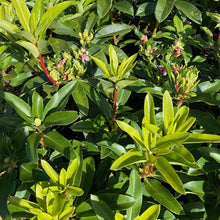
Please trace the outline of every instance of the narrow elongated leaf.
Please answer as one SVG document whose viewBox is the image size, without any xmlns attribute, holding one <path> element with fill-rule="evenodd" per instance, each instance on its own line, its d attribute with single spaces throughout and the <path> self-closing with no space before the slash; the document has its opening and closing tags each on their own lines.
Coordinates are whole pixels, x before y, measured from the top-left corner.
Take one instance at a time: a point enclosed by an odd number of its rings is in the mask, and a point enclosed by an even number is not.
<svg viewBox="0 0 220 220">
<path fill-rule="evenodd" d="M 99 17 L 102 18 L 108 13 L 111 8 L 112 4 L 112 0 L 97 0 L 97 12 Z"/>
<path fill-rule="evenodd" d="M 59 179 L 59 184 L 63 186 L 64 188 L 66 185 L 67 181 L 66 174 L 67 174 L 65 169 L 63 167 L 60 172 Z"/>
<path fill-rule="evenodd" d="M 32 113 L 33 117 L 36 117 L 42 120 L 43 118 L 43 99 L 35 90 L 32 97 Z"/>
<path fill-rule="evenodd" d="M 47 161 L 43 160 L 41 160 L 41 164 L 43 168 L 47 174 L 51 179 L 52 180 L 56 183 L 58 183 L 58 175 L 57 173 L 51 166 Z"/>
<path fill-rule="evenodd" d="M 172 100 L 168 91 L 166 91 L 163 96 L 163 115 L 164 129 L 165 133 L 166 133 L 174 118 L 174 116 L 173 105 Z"/>
<path fill-rule="evenodd" d="M 158 22 L 160 23 L 165 20 L 170 13 L 172 9 L 174 4 L 174 0 L 158 0 L 157 3 L 155 10 L 155 16 Z"/>
<path fill-rule="evenodd" d="M 30 24 L 30 28 L 32 33 L 34 33 L 34 31 L 35 31 L 40 20 L 44 12 L 44 7 L 43 0 L 36 0 L 36 1 L 32 10 L 31 9 Z"/>
<path fill-rule="evenodd" d="M 21 117 L 25 120 L 30 123 L 33 123 L 33 121 L 31 109 L 30 105 L 29 105 L 20 98 L 13 94 L 6 92 L 0 91 L 0 97 L 1 97 L 7 101 L 15 110 L 20 116 Z"/>
<path fill-rule="evenodd" d="M 30 12 L 27 6 L 26 5 L 24 0 L 12 0 L 12 4 L 13 4 L 16 10 L 16 13 L 22 26 L 23 26 L 24 30 L 29 31 L 30 31 L 29 23 L 30 19 Z"/>
<path fill-rule="evenodd" d="M 111 37 L 111 36 L 123 34 L 123 35 L 130 32 L 131 30 L 131 26 L 130 26 L 126 24 L 113 24 L 111 25 L 107 25 L 103 27 L 97 32 L 96 37 L 98 38 Z"/>
<path fill-rule="evenodd" d="M 93 195 L 91 193 L 90 197 L 91 203 L 94 210 L 97 216 L 100 220 L 110 220 L 114 219 L 114 214 L 108 205 L 98 197 L 99 196 Z"/>
<path fill-rule="evenodd" d="M 150 206 L 143 214 L 142 212 L 141 219 L 153 220 L 157 220 L 158 217 L 160 213 L 160 205 L 155 205 L 157 204 Z"/>
<path fill-rule="evenodd" d="M 130 174 L 129 183 L 129 187 L 126 193 L 132 196 L 136 201 L 136 203 L 126 211 L 127 215 L 127 219 L 129 220 L 133 220 L 135 217 L 139 215 L 141 209 L 142 203 L 142 197 L 143 197 L 141 188 L 142 186 L 141 180 L 138 171 L 137 171 L 133 169 Z"/>
<path fill-rule="evenodd" d="M 39 23 L 39 27 L 40 29 L 36 31 L 40 31 L 37 34 L 41 40 L 42 39 L 43 39 L 46 30 L 55 18 L 63 11 L 71 5 L 75 4 L 74 3 L 74 1 L 67 1 L 60 3 L 54 6 L 46 11 L 41 18 Z"/>
<path fill-rule="evenodd" d="M 68 186 L 66 189 L 67 194 L 69 194 L 75 196 L 79 196 L 83 195 L 84 192 L 81 188 L 73 186 Z"/>
<path fill-rule="evenodd" d="M 110 44 L 109 49 L 110 63 L 111 71 L 115 77 L 116 75 L 117 77 L 118 62 L 118 58 L 115 50 L 113 46 L 111 45 Z"/>
<path fill-rule="evenodd" d="M 50 100 L 45 107 L 44 112 L 44 117 L 50 112 L 59 109 L 60 106 L 66 98 L 70 95 L 73 90 L 76 83 L 76 81 L 71 81 L 73 82 L 70 82 L 57 91 Z"/>
<path fill-rule="evenodd" d="M 105 63 L 101 60 L 93 56 L 91 56 L 91 57 L 98 67 L 100 68 L 104 75 L 103 76 L 107 78 L 112 76 L 111 75 L 111 74 L 108 69 Z"/>
<path fill-rule="evenodd" d="M 198 24 L 201 24 L 202 22 L 202 15 L 199 9 L 193 5 L 193 4 L 189 2 L 183 1 L 177 0 L 179 1 L 175 1 L 175 5 L 177 9 L 181 11 L 189 18 L 193 21 Z"/>
<path fill-rule="evenodd" d="M 220 143 L 220 135 L 208 134 L 190 134 L 189 138 L 184 142 L 186 143 L 190 143 L 188 144 L 192 143 L 190 144 L 195 143 Z"/>
<path fill-rule="evenodd" d="M 76 120 L 77 120 L 79 116 L 77 112 L 75 111 L 58 111 L 60 112 L 56 112 L 52 113 L 46 117 L 45 122 L 44 120 L 44 124 L 47 128 L 48 127 L 56 125 L 67 125 L 72 123 Z"/>
<path fill-rule="evenodd" d="M 148 179 L 146 180 L 145 181 L 145 185 L 146 189 L 152 196 L 155 200 L 164 206 L 171 211 L 177 214 L 183 214 L 183 209 L 181 205 L 179 203 L 172 195 L 164 186 L 162 186 L 160 182 L 154 179 L 152 180 Z"/>
<path fill-rule="evenodd" d="M 126 123 L 122 121 L 118 121 L 118 120 L 116 121 L 118 125 L 121 129 L 129 134 L 131 138 L 135 141 L 144 149 L 145 149 L 145 146 L 143 142 L 143 138 L 140 133 L 131 126 Z"/>
<path fill-rule="evenodd" d="M 183 143 L 184 143 L 185 139 L 186 141 L 187 139 L 190 135 L 189 133 L 185 132 L 176 132 L 176 133 L 169 135 L 164 136 L 160 138 L 158 138 L 156 146 L 156 147 L 155 151 L 157 148 L 160 149 L 165 148 L 169 148 L 175 145 L 179 145 Z"/>
<path fill-rule="evenodd" d="M 14 34 L 19 31 L 20 31 L 17 26 L 12 24 L 6 20 L 5 20 L 1 18 L 0 19 L 0 28 L 12 34 Z"/>
<path fill-rule="evenodd" d="M 73 213 L 75 209 L 75 207 L 73 206 L 71 207 L 70 207 L 64 210 L 59 216 L 59 220 L 66 220 L 70 218 L 70 217 Z"/>
<path fill-rule="evenodd" d="M 184 189 L 183 184 L 179 177 L 172 166 L 169 164 L 167 160 L 163 157 L 159 156 L 157 160 L 156 161 L 155 165 L 156 167 L 169 184 L 178 192 L 182 194 L 185 194 L 185 190 Z"/>
<path fill-rule="evenodd" d="M 80 168 L 80 158 L 78 157 L 76 158 L 72 161 L 70 163 L 68 167 L 66 176 L 67 180 L 67 184 L 72 185 L 73 185 L 75 179 L 79 168 Z"/>
<path fill-rule="evenodd" d="M 138 149 L 134 148 L 135 149 L 132 149 L 120 157 L 115 161 L 113 163 L 110 169 L 113 170 L 118 170 L 124 167 L 126 167 L 132 164 L 139 163 L 147 161 L 146 160 L 144 156 Z"/>
<path fill-rule="evenodd" d="M 219 163 L 220 163 L 220 149 L 216 148 L 209 148 L 205 147 L 202 147 L 198 148 L 198 150 L 214 159 Z"/>
<path fill-rule="evenodd" d="M 20 40 L 18 41 L 16 41 L 16 43 L 28 50 L 36 59 L 39 55 L 39 51 L 36 46 L 32 43 L 26 41 Z"/>
<path fill-rule="evenodd" d="M 156 123 L 155 111 L 154 107 L 154 103 L 153 98 L 150 93 L 148 93 L 145 98 L 144 105 L 144 115 L 146 119 L 146 121 L 147 123 L 155 125 Z"/>
</svg>

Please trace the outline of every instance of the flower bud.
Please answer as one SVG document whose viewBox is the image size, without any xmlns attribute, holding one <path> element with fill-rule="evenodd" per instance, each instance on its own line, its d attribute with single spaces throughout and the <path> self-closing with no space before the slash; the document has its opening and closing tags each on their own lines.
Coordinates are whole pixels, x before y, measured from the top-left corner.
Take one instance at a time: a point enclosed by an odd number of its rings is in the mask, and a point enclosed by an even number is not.
<svg viewBox="0 0 220 220">
<path fill-rule="evenodd" d="M 39 127 L 41 124 L 41 120 L 39 118 L 35 118 L 34 123 L 36 127 Z"/>
</svg>

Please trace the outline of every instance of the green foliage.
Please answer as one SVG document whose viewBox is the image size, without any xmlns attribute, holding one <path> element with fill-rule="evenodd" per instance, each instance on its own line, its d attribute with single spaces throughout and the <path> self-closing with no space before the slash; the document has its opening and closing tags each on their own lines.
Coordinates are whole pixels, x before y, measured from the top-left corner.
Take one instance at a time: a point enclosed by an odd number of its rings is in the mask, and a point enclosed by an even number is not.
<svg viewBox="0 0 220 220">
<path fill-rule="evenodd" d="M 220 190 L 219 186 L 220 154 L 219 146 L 220 140 L 220 93 L 220 79 L 219 1 L 171 0 L 144 1 L 86 0 L 81 1 L 53 0 L 14 0 L 10 1 L 0 0 L 0 170 L 0 219 L 63 220 L 74 219 L 91 220 L 104 219 L 115 220 L 206 219 L 217 220 L 220 215 Z"/>
</svg>

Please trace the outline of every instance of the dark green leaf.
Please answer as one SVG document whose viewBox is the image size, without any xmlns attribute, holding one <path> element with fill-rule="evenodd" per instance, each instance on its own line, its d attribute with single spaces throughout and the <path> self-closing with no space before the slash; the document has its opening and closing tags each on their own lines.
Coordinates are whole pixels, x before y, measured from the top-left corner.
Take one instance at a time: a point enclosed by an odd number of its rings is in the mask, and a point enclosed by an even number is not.
<svg viewBox="0 0 220 220">
<path fill-rule="evenodd" d="M 172 9 L 174 4 L 174 0 L 158 0 L 157 3 L 155 10 L 155 16 L 158 22 L 160 23 L 165 20 L 170 13 Z"/>
<path fill-rule="evenodd" d="M 132 5 L 132 4 L 127 1 L 123 0 L 124 1 L 116 2 L 114 5 L 114 7 L 118 10 L 122 12 L 133 16 L 134 14 L 134 9 Z"/>
<path fill-rule="evenodd" d="M 38 118 L 42 120 L 43 118 L 43 99 L 35 90 L 32 97 L 32 113 L 33 117 L 34 117 Z"/>
<path fill-rule="evenodd" d="M 97 12 L 99 17 L 102 18 L 108 13 L 111 8 L 112 4 L 112 0 L 97 0 Z"/>
<path fill-rule="evenodd" d="M 136 14 L 136 16 L 146 16 L 154 13 L 156 5 L 156 2 L 146 2 L 142 4 L 138 7 Z"/>
</svg>

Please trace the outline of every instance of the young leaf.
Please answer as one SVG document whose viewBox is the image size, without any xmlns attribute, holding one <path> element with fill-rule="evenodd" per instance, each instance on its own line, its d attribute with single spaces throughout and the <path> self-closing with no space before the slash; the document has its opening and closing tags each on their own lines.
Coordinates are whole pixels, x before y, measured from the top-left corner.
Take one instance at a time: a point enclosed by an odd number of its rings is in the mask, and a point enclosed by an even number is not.
<svg viewBox="0 0 220 220">
<path fill-rule="evenodd" d="M 26 41 L 20 40 L 18 41 L 16 41 L 16 43 L 28 50 L 36 59 L 39 55 L 39 51 L 36 46 L 32 43 Z"/>
<path fill-rule="evenodd" d="M 41 160 L 41 164 L 43 168 L 47 174 L 51 179 L 52 180 L 56 183 L 58 183 L 58 175 L 57 173 L 51 166 L 47 161 L 43 160 Z"/>
<path fill-rule="evenodd" d="M 188 144 L 197 143 L 220 143 L 220 135 L 208 134 L 190 134 L 189 138 L 184 142 Z"/>
<path fill-rule="evenodd" d="M 42 120 L 43 118 L 43 99 L 35 90 L 32 96 L 32 114 L 34 118 L 36 117 Z"/>
<path fill-rule="evenodd" d="M 141 219 L 153 220 L 157 220 L 160 213 L 160 205 L 155 205 L 157 204 L 150 206 L 143 214 L 142 212 Z"/>
<path fill-rule="evenodd" d="M 171 211 L 177 214 L 183 214 L 183 209 L 181 205 L 179 203 L 167 189 L 163 186 L 161 184 L 158 180 L 152 179 L 153 180 L 147 179 L 145 179 L 145 185 L 146 189 L 151 195 L 155 200 L 164 206 Z"/>
<path fill-rule="evenodd" d="M 67 173 L 65 169 L 63 167 L 60 172 L 59 179 L 59 184 L 64 187 L 66 186 L 67 182 Z"/>
<path fill-rule="evenodd" d="M 71 217 L 74 212 L 75 208 L 73 205 L 72 207 L 66 208 L 59 216 L 59 220 L 67 220 Z"/>
<path fill-rule="evenodd" d="M 124 167 L 126 167 L 132 164 L 139 163 L 147 161 L 146 160 L 144 156 L 138 149 L 134 148 L 128 151 L 128 152 L 124 154 L 116 160 L 113 163 L 110 169 L 113 170 L 118 170 Z"/>
<path fill-rule="evenodd" d="M 101 60 L 93 56 L 91 56 L 91 57 L 98 67 L 100 68 L 104 75 L 102 76 L 107 78 L 110 77 L 111 77 L 111 75 L 105 63 Z"/>
<path fill-rule="evenodd" d="M 155 114 L 154 103 L 153 98 L 150 93 L 148 93 L 145 98 L 144 103 L 144 117 L 146 118 L 146 122 L 150 124 L 156 125 L 156 119 Z"/>
<path fill-rule="evenodd" d="M 81 188 L 73 186 L 68 186 L 66 189 L 66 193 L 71 195 L 74 196 L 79 196 L 83 195 L 84 192 Z"/>
<path fill-rule="evenodd" d="M 16 12 L 17 15 L 20 22 L 24 29 L 25 30 L 30 32 L 29 22 L 30 20 L 30 12 L 27 6 L 26 5 L 24 0 L 12 0 L 12 4 L 14 5 Z"/>
<path fill-rule="evenodd" d="M 168 129 L 172 122 L 174 118 L 174 116 L 173 105 L 172 100 L 168 91 L 166 91 L 163 96 L 163 114 L 164 130 L 166 134 L 168 130 Z"/>
<path fill-rule="evenodd" d="M 14 34 L 19 31 L 20 31 L 17 26 L 12 24 L 6 20 L 5 20 L 1 18 L 0 19 L 0 28 L 12 34 Z"/>
<path fill-rule="evenodd" d="M 161 156 L 160 155 L 156 161 L 155 165 L 156 167 L 169 184 L 178 192 L 182 194 L 185 194 L 185 190 L 183 186 L 183 184 L 179 177 L 172 166 L 171 166 L 165 158 Z"/>
<path fill-rule="evenodd" d="M 116 75 L 117 77 L 118 63 L 118 58 L 115 50 L 113 46 L 111 44 L 109 47 L 109 51 L 110 63 L 111 71 L 115 77 Z"/>
<path fill-rule="evenodd" d="M 80 158 L 78 157 L 76 158 L 72 161 L 70 163 L 68 167 L 66 176 L 67 180 L 67 184 L 72 185 L 73 185 L 74 180 L 76 176 L 77 172 L 80 167 Z"/>
<path fill-rule="evenodd" d="M 121 129 L 129 134 L 131 138 L 135 141 L 144 149 L 146 149 L 146 148 L 143 142 L 143 138 L 140 133 L 131 126 L 126 123 L 122 121 L 118 121 L 118 120 L 116 121 L 118 125 Z"/>
<path fill-rule="evenodd" d="M 0 91 L 0 97 L 1 97 L 7 101 L 7 103 L 11 105 L 20 116 L 21 117 L 25 120 L 30 123 L 33 123 L 34 119 L 33 121 L 31 109 L 30 105 L 29 105 L 20 98 L 17 96 L 13 94 L 6 92 Z"/>
</svg>

